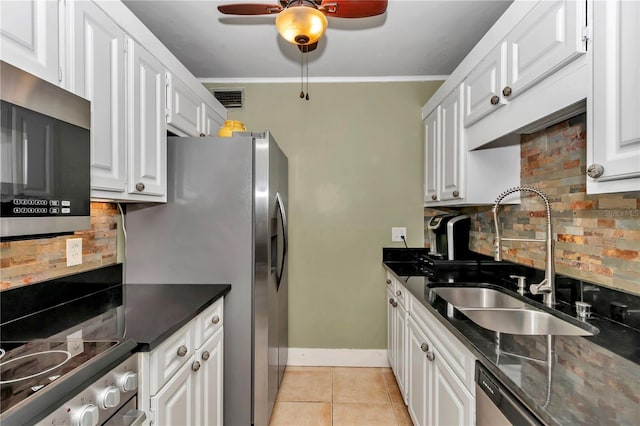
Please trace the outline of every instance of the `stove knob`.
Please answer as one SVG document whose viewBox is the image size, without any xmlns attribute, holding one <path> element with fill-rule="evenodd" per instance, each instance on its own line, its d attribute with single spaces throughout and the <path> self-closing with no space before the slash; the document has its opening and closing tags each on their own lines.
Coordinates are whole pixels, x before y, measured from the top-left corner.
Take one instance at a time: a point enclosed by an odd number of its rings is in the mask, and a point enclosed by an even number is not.
<svg viewBox="0 0 640 426">
<path fill-rule="evenodd" d="M 120 388 L 123 392 L 127 392 L 132 391 L 137 389 L 137 374 L 133 372 L 129 371 L 124 373 L 118 380 L 118 384 Z"/>
<path fill-rule="evenodd" d="M 120 390 L 114 386 L 110 386 L 100 392 L 98 399 L 101 408 L 106 409 L 115 407 L 119 405 L 120 401 Z"/>
<path fill-rule="evenodd" d="M 73 426 L 97 426 L 99 422 L 99 411 L 98 407 L 92 404 L 86 404 L 81 407 L 74 413 L 73 418 Z"/>
</svg>

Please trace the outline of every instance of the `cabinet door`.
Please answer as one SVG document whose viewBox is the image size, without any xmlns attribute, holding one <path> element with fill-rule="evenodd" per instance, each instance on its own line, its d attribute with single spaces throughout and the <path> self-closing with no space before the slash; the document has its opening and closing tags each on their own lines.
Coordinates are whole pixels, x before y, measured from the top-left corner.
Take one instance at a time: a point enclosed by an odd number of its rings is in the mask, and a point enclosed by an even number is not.
<svg viewBox="0 0 640 426">
<path fill-rule="evenodd" d="M 502 91 L 509 101 L 519 95 L 554 72 L 584 53 L 585 49 L 581 39 L 581 31 L 585 18 L 585 3 L 572 0 L 562 1 L 542 1 L 511 31 L 507 37 L 508 54 L 507 79 L 510 92 Z"/>
<path fill-rule="evenodd" d="M 23 0 L 21 1 L 2 1 L 0 23 L 0 55 L 2 60 L 55 84 L 60 84 L 59 74 L 58 17 L 58 1 Z"/>
<path fill-rule="evenodd" d="M 193 358 L 177 372 L 161 389 L 156 395 L 151 397 L 151 410 L 156 414 L 155 424 L 160 425 L 191 425 L 202 424 L 196 416 L 196 401 L 195 386 L 194 382 L 196 373 L 191 369 L 195 358 Z"/>
<path fill-rule="evenodd" d="M 166 194 L 166 144 L 165 101 L 164 69 L 161 63 L 132 39 L 128 39 L 128 86 L 127 95 L 129 109 L 128 113 L 130 122 L 128 139 L 129 153 L 129 176 L 128 191 L 133 194 L 157 195 L 161 196 Z"/>
<path fill-rule="evenodd" d="M 201 364 L 201 368 L 196 375 L 196 379 L 197 411 L 198 424 L 207 425 L 223 425 L 223 329 L 219 329 L 202 347 L 198 352 L 197 358 Z"/>
<path fill-rule="evenodd" d="M 439 126 L 440 116 L 440 105 L 424 120 L 425 130 L 425 160 L 424 181 L 425 201 L 426 203 L 438 201 L 439 197 L 439 160 L 438 160 L 440 140 Z"/>
<path fill-rule="evenodd" d="M 204 111 L 203 132 L 205 136 L 217 136 L 219 129 L 223 126 L 224 122 L 224 118 L 220 117 L 213 108 L 204 103 L 203 109 Z"/>
<path fill-rule="evenodd" d="M 482 61 L 466 78 L 464 84 L 464 126 L 467 127 L 474 123 L 483 117 L 505 105 L 504 99 L 501 95 L 501 91 L 506 82 L 506 43 L 502 42 L 482 60 Z"/>
<path fill-rule="evenodd" d="M 472 425 L 475 406 L 475 400 L 472 395 L 468 392 L 439 357 L 440 353 L 435 353 L 435 360 L 430 362 L 433 366 L 433 392 L 432 396 L 433 402 L 432 419 L 430 423 L 436 425 Z"/>
<path fill-rule="evenodd" d="M 588 138 L 587 160 L 589 165 L 596 163 L 603 166 L 603 174 L 598 178 L 587 177 L 588 193 L 631 191 L 640 189 L 640 109 L 640 24 L 640 1 L 617 1 L 594 2 L 593 45 L 592 112 L 590 116 L 593 126 L 592 136 Z"/>
<path fill-rule="evenodd" d="M 200 98 L 185 84 L 181 80 L 171 73 L 167 73 L 168 79 L 168 97 L 167 123 L 180 132 L 187 136 L 199 136 L 203 135 L 202 128 L 202 110 L 203 104 Z"/>
<path fill-rule="evenodd" d="M 125 99 L 124 32 L 103 13 L 94 3 L 86 1 L 67 2 L 69 29 L 69 46 L 68 50 L 69 70 L 69 90 L 91 101 L 91 187 L 95 189 L 124 192 L 126 180 L 125 125 Z"/>
<path fill-rule="evenodd" d="M 432 364 L 427 360 L 425 351 L 422 349 L 429 343 L 423 333 L 418 327 L 411 317 L 408 318 L 408 331 L 407 376 L 408 410 L 415 426 L 433 424 L 429 421 L 431 397 Z"/>
<path fill-rule="evenodd" d="M 464 197 L 462 185 L 463 174 L 464 172 L 463 153 L 462 102 L 462 94 L 463 86 L 462 84 L 452 92 L 441 104 L 441 152 L 440 195 L 440 201 L 458 199 Z"/>
<path fill-rule="evenodd" d="M 396 309 L 395 334 L 395 360 L 396 368 L 394 371 L 401 394 L 405 397 L 406 395 L 406 369 L 407 361 L 406 357 L 407 333 L 407 312 L 399 303 Z"/>
<path fill-rule="evenodd" d="M 396 315 L 395 313 L 396 309 L 393 305 L 395 302 L 393 295 L 389 290 L 387 293 L 387 352 L 389 364 L 395 373 L 395 352 L 396 348 L 395 341 L 395 335 L 396 329 L 395 325 L 396 319 Z"/>
</svg>

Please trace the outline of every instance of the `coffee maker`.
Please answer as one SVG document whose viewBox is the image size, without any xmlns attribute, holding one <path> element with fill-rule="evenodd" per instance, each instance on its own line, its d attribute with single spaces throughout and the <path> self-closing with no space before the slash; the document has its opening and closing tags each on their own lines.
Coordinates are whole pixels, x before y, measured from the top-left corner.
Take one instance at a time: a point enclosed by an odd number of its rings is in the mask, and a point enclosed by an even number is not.
<svg viewBox="0 0 640 426">
<path fill-rule="evenodd" d="M 433 216 L 429 221 L 427 225 L 429 245 L 429 256 L 436 259 L 453 260 L 464 260 L 470 258 L 469 241 L 470 221 L 470 217 L 466 215 L 459 215 L 446 213 Z"/>
</svg>

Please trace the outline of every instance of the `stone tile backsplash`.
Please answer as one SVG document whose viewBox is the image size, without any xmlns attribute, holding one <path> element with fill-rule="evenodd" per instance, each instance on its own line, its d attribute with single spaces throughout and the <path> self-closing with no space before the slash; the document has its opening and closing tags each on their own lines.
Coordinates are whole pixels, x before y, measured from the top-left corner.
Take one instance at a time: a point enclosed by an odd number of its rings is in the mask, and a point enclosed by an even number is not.
<svg viewBox="0 0 640 426">
<path fill-rule="evenodd" d="M 118 213 L 116 204 L 109 203 L 91 202 L 91 229 L 49 238 L 40 238 L 6 241 L 0 242 L 0 286 L 1 290 L 51 279 L 75 273 L 94 269 L 117 262 L 117 223 Z M 66 267 L 66 239 L 82 237 L 82 265 Z"/>
<path fill-rule="evenodd" d="M 531 135 L 523 135 L 521 139 L 521 185 L 530 185 L 538 188 L 548 195 L 552 204 L 552 223 L 555 240 L 556 271 L 561 274 L 640 295 L 640 191 L 621 193 L 586 195 L 586 145 L 585 118 L 583 114 Z M 544 206 L 536 195 L 521 194 L 522 205 L 506 205 L 501 207 L 500 219 L 505 237 L 544 238 L 545 230 Z M 458 209 L 472 218 L 470 237 L 470 249 L 476 252 L 492 256 L 494 233 L 491 206 L 477 206 Z M 544 245 L 535 243 L 521 243 L 507 242 L 503 253 L 506 260 L 544 270 Z M 425 207 L 425 219 L 439 211 Z M 496 188 L 496 197 L 503 191 L 509 188 Z"/>
</svg>

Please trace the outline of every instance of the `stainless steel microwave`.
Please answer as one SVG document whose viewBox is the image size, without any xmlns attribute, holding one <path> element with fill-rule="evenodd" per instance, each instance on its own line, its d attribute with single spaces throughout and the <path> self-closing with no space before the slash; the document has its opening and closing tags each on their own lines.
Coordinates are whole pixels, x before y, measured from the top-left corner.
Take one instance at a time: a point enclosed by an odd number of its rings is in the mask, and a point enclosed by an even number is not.
<svg viewBox="0 0 640 426">
<path fill-rule="evenodd" d="M 91 113 L 89 101 L 21 70 L 0 60 L 1 98 L 0 180 L 1 192 L 0 236 L 5 237 L 72 232 L 90 229 L 90 129 Z"/>
</svg>

